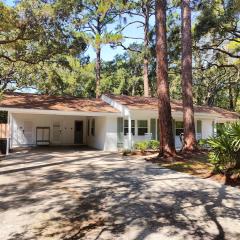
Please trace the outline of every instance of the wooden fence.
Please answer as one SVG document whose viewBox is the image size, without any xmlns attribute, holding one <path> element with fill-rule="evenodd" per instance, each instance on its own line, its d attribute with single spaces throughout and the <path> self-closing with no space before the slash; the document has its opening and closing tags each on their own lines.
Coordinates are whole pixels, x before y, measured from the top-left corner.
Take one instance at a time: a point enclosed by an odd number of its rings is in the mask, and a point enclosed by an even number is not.
<svg viewBox="0 0 240 240">
<path fill-rule="evenodd" d="M 8 124 L 0 124 L 0 139 L 4 139 L 9 138 L 10 135 L 9 126 Z"/>
</svg>

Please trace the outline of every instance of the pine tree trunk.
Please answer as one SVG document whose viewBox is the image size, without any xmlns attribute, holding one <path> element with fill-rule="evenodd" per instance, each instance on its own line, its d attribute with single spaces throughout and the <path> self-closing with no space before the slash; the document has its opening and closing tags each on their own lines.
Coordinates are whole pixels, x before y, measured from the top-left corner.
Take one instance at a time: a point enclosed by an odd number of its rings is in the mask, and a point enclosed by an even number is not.
<svg viewBox="0 0 240 240">
<path fill-rule="evenodd" d="M 143 9 L 143 11 L 145 20 L 144 25 L 144 62 L 143 69 L 144 87 L 144 95 L 145 97 L 149 97 L 149 84 L 148 71 L 148 67 L 149 61 L 148 56 L 149 38 L 148 36 L 149 32 L 149 1 L 148 1 L 144 4 Z"/>
<path fill-rule="evenodd" d="M 168 79 L 168 69 L 167 50 L 166 27 L 166 0 L 156 0 L 156 54 L 157 66 L 156 70 L 157 80 L 157 90 L 158 100 L 159 118 L 160 140 L 160 154 L 167 156 L 173 156 L 176 154 L 174 141 L 172 129 L 172 119 L 171 112 L 170 99 Z"/>
<path fill-rule="evenodd" d="M 183 150 L 191 151 L 197 148 L 195 131 L 194 116 L 193 99 L 192 86 L 192 48 L 191 25 L 191 17 L 190 0 L 182 0 L 182 7 L 181 11 L 182 15 L 181 20 L 182 18 L 182 84 L 183 106 L 183 110 L 184 132 L 184 143 Z"/>
<path fill-rule="evenodd" d="M 96 98 L 99 98 L 100 96 L 100 82 L 101 66 L 101 49 L 99 46 L 96 50 L 96 68 L 95 66 L 96 70 Z"/>
</svg>

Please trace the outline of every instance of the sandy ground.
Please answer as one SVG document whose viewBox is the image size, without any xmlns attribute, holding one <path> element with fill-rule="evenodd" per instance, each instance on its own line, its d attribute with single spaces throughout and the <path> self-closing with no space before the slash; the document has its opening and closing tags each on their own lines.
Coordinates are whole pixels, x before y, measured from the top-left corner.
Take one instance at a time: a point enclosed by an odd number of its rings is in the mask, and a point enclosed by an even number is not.
<svg viewBox="0 0 240 240">
<path fill-rule="evenodd" d="M 225 186 L 210 180 L 199 179 L 186 174 L 175 172 L 144 161 L 143 159 L 127 157 L 123 158 L 121 155 L 92 150 L 62 149 L 54 148 L 50 149 L 40 149 L 15 153 L 0 162 L 0 240 L 13 239 L 19 240 L 34 239 L 83 239 L 92 240 L 97 239 L 146 240 L 205 239 L 209 240 L 214 239 L 240 239 L 240 190 Z"/>
</svg>

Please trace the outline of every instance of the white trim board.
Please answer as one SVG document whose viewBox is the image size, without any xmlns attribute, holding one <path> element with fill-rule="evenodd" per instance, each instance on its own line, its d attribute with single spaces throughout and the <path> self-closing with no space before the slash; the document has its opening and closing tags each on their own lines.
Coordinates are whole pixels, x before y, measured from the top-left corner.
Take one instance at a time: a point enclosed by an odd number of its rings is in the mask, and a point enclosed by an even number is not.
<svg viewBox="0 0 240 240">
<path fill-rule="evenodd" d="M 14 108 L 10 108 L 0 107 L 0 111 L 7 111 L 11 113 L 19 113 L 34 114 L 53 115 L 59 115 L 78 116 L 121 116 L 121 113 L 119 112 L 114 113 L 106 112 L 90 112 L 72 111 L 67 111 L 51 110 L 33 109 L 26 109 Z"/>
</svg>

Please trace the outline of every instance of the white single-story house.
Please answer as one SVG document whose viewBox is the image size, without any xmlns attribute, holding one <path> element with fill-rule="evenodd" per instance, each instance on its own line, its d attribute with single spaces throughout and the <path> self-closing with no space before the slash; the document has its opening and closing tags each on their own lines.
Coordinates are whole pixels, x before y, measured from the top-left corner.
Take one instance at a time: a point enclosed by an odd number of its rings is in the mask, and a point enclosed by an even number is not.
<svg viewBox="0 0 240 240">
<path fill-rule="evenodd" d="M 43 145 L 84 145 L 107 151 L 117 151 L 120 149 L 132 149 L 135 143 L 142 140 L 155 139 L 159 139 L 158 122 L 158 102 L 157 98 L 147 98 L 138 96 L 112 95 L 102 95 L 101 99 L 89 99 L 65 96 L 65 97 L 20 93 L 5 93 L 0 101 L 0 111 L 8 111 L 8 117 L 9 135 L 7 139 L 9 148 L 12 149 L 17 147 Z M 199 106 L 194 106 L 196 133 L 198 139 L 207 138 L 216 132 L 216 124 L 239 120 L 239 114 L 223 109 L 215 107 Z M 180 134 L 183 130 L 183 120 L 182 105 L 180 101 L 172 101 L 173 133 L 175 137 L 175 143 L 177 148 L 181 148 Z"/>
</svg>

